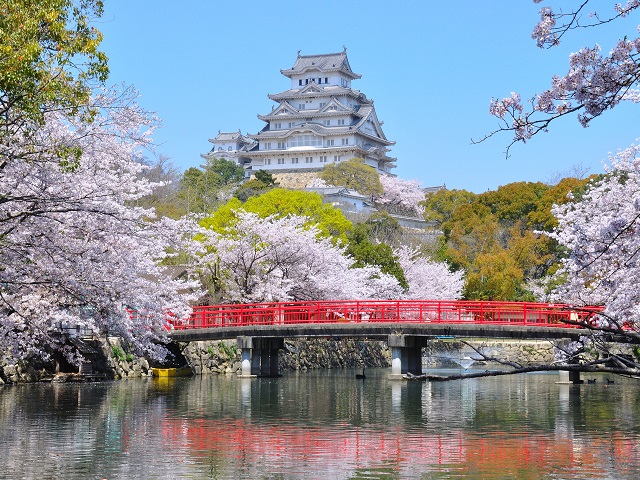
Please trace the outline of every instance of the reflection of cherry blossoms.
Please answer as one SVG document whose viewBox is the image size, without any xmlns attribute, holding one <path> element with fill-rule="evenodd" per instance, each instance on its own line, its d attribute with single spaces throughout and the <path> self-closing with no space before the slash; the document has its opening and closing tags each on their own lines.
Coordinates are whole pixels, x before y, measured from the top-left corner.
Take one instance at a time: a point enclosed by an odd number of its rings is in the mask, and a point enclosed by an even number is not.
<svg viewBox="0 0 640 480">
<path fill-rule="evenodd" d="M 579 305 L 604 303 L 606 307 L 605 313 L 617 322 L 636 321 L 640 316 L 640 257 L 640 146 L 633 146 L 618 153 L 611 158 L 606 177 L 593 185 L 580 201 L 554 207 L 553 213 L 557 216 L 560 225 L 552 236 L 572 252 L 564 262 L 560 274 L 566 276 L 566 282 L 556 293 L 557 297 L 565 302 L 570 301 Z"/>
<path fill-rule="evenodd" d="M 409 287 L 402 298 L 411 299 L 452 300 L 461 298 L 464 285 L 463 271 L 451 272 L 446 263 L 439 263 L 420 256 L 416 250 L 403 245 L 394 251 L 402 268 Z"/>
<path fill-rule="evenodd" d="M 309 219 L 297 216 L 261 218 L 257 215 L 238 210 L 238 221 L 228 233 L 220 234 L 208 229 L 203 235 L 202 250 L 199 262 L 200 271 L 216 272 L 214 281 L 222 290 L 222 301 L 241 302 L 251 302 L 326 299 L 399 298 L 403 291 L 394 276 L 384 274 L 376 267 L 352 268 L 353 260 L 344 254 L 344 248 L 334 245 L 330 239 L 321 237 L 317 228 L 304 225 Z"/>
<path fill-rule="evenodd" d="M 167 219 L 152 222 L 153 212 L 135 206 L 135 201 L 151 192 L 152 185 L 140 178 L 140 148 L 150 142 L 143 130 L 150 128 L 150 118 L 138 109 L 127 96 L 117 97 L 105 94 L 96 99 L 97 104 L 108 107 L 89 125 L 53 114 L 47 116 L 45 125 L 23 137 L 15 135 L 1 147 L 2 165 L 0 172 L 0 295 L 0 348 L 16 356 L 37 354 L 47 357 L 52 350 L 62 348 L 70 359 L 76 354 L 58 334 L 57 326 L 80 326 L 102 335 L 120 335 L 137 352 L 157 356 L 163 353 L 154 342 L 164 334 L 164 313 L 167 308 L 179 315 L 188 314 L 191 296 L 177 291 L 189 285 L 165 277 L 157 262 L 166 257 L 167 248 L 177 246 L 185 232 L 192 228 L 187 221 L 178 222 Z M 127 307 L 139 308 L 150 315 L 132 320 Z"/>
</svg>

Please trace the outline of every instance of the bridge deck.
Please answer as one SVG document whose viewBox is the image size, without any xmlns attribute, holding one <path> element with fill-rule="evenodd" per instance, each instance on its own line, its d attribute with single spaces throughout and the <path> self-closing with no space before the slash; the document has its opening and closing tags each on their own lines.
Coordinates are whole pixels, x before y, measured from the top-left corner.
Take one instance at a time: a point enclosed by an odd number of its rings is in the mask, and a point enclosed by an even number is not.
<svg viewBox="0 0 640 480">
<path fill-rule="evenodd" d="M 527 339 L 534 338 L 577 338 L 585 332 L 575 325 L 575 321 L 586 321 L 603 309 L 599 307 L 582 308 L 578 311 L 567 305 L 517 302 L 423 301 L 401 301 L 340 301 L 273 303 L 203 306 L 194 308 L 191 316 L 185 320 L 171 322 L 173 331 L 169 335 L 176 341 L 208 340 L 231 338 L 244 335 L 267 337 L 280 337 L 325 336 L 385 338 L 390 334 L 399 333 L 410 335 L 478 337 Z"/>
</svg>

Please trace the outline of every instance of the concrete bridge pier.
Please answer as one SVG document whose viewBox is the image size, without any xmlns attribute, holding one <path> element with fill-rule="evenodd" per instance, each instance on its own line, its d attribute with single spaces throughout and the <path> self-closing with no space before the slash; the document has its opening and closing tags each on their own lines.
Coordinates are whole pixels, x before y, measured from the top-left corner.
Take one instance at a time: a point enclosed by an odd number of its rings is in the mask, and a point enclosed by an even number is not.
<svg viewBox="0 0 640 480">
<path fill-rule="evenodd" d="M 392 355 L 392 371 L 389 379 L 402 379 L 404 374 L 409 373 L 416 375 L 422 374 L 422 348 L 427 346 L 428 341 L 428 337 L 424 336 L 417 336 L 398 334 L 392 334 L 388 336 L 388 345 L 391 349 Z"/>
<path fill-rule="evenodd" d="M 279 374 L 278 355 L 278 350 L 284 348 L 284 339 L 275 337 L 262 337 L 240 336 L 236 339 L 238 348 L 241 350 L 242 367 L 240 376 L 244 378 L 248 378 L 260 376 L 276 376 Z"/>
<path fill-rule="evenodd" d="M 559 374 L 559 381 L 555 383 L 564 384 L 580 384 L 584 383 L 581 377 L 580 372 L 576 371 L 562 371 L 562 370 L 558 372 Z"/>
</svg>

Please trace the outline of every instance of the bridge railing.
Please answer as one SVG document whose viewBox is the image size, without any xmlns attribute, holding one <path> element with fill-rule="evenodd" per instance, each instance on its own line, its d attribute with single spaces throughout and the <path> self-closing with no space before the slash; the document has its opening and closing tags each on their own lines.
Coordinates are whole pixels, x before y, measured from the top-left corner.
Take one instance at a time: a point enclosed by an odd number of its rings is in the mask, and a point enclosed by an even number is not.
<svg viewBox="0 0 640 480">
<path fill-rule="evenodd" d="M 574 310 L 568 305 L 525 302 L 452 301 L 418 300 L 361 300 L 359 301 L 334 301 L 282 302 L 247 304 L 231 304 L 193 307 L 193 313 L 188 319 L 170 321 L 174 329 L 183 329 L 272 325 L 340 323 L 346 322 L 357 323 L 372 322 L 399 323 L 496 324 L 526 326 L 550 326 L 562 328 L 574 328 L 566 321 L 577 321 L 586 320 L 601 311 L 603 307 L 591 307 Z"/>
</svg>

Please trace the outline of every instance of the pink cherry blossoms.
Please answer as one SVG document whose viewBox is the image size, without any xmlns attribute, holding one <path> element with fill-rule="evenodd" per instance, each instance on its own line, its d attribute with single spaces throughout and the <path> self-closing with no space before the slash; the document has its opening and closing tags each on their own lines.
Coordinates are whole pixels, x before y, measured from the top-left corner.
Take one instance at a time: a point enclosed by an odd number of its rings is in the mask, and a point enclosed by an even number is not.
<svg viewBox="0 0 640 480">
<path fill-rule="evenodd" d="M 132 351 L 158 358 L 164 356 L 163 348 L 157 345 L 165 335 L 165 312 L 187 315 L 195 294 L 184 293 L 196 285 L 166 276 L 159 264 L 170 247 L 181 248 L 182 237 L 194 228 L 190 221 L 153 220 L 153 212 L 135 206 L 135 201 L 150 192 L 153 185 L 138 176 L 143 167 L 139 161 L 141 149 L 147 145 L 152 119 L 135 105 L 132 91 L 123 94 L 105 93 L 93 99 L 103 112 L 88 124 L 53 113 L 47 115 L 45 125 L 25 136 L 17 134 L 1 146 L 0 223 L 0 349 L 16 358 L 32 355 L 47 357 L 55 350 L 62 350 L 72 362 L 78 353 L 65 342 L 66 329 L 80 327 L 99 335 L 120 335 Z M 132 318 L 129 309 L 137 309 L 146 315 Z"/>
<path fill-rule="evenodd" d="M 553 213 L 558 217 L 559 225 L 553 237 L 570 250 L 570 255 L 564 262 L 559 275 L 566 278 L 566 283 L 556 291 L 556 298 L 573 302 L 577 305 L 603 304 L 607 307 L 601 320 L 601 326 L 617 329 L 624 324 L 633 325 L 636 333 L 640 325 L 640 304 L 638 300 L 640 296 L 640 211 L 640 146 L 635 145 L 612 156 L 604 179 L 594 184 L 579 202 L 554 207 Z"/>
<path fill-rule="evenodd" d="M 409 286 L 401 298 L 410 299 L 452 300 L 461 298 L 464 285 L 464 271 L 451 272 L 447 264 L 432 261 L 420 255 L 417 250 L 407 246 L 402 246 L 394 250 Z"/>
<path fill-rule="evenodd" d="M 306 217 L 294 216 L 261 218 L 255 214 L 237 210 L 238 221 L 229 232 L 222 234 L 207 229 L 203 232 L 197 268 L 204 275 L 209 274 L 214 276 L 214 282 L 219 288 L 220 302 L 251 302 L 338 299 L 385 299 L 400 298 L 402 290 L 395 277 L 381 272 L 378 267 L 352 268 L 354 261 L 344 254 L 344 248 L 333 244 L 330 238 L 322 237 L 315 226 L 304 226 L 310 220 Z"/>
<path fill-rule="evenodd" d="M 384 191 L 382 196 L 375 200 L 384 206 L 388 206 L 392 207 L 396 206 L 415 215 L 422 216 L 424 213 L 424 207 L 419 203 L 425 200 L 425 194 L 418 180 L 404 180 L 398 177 L 389 175 L 381 175 L 380 180 Z"/>
<path fill-rule="evenodd" d="M 624 101 L 640 102 L 640 37 L 632 38 L 625 36 L 616 43 L 607 55 L 602 55 L 599 46 L 585 47 L 570 55 L 568 72 L 563 76 L 553 76 L 550 88 L 534 96 L 528 101 L 530 108 L 526 110 L 517 93 L 503 99 L 491 99 L 489 113 L 501 120 L 500 127 L 483 138 L 488 138 L 500 131 L 510 131 L 514 136 L 506 151 L 517 141 L 525 142 L 538 133 L 547 130 L 551 122 L 570 113 L 577 113 L 579 122 L 585 127 L 595 118 Z M 568 13 L 556 12 L 550 7 L 543 7 L 540 12 L 541 18 L 531 34 L 539 47 L 552 47 L 559 44 L 564 35 L 577 28 L 593 28 L 630 14 L 640 7 L 639 0 L 629 0 L 626 5 L 614 4 L 611 16 L 602 16 L 596 12 L 585 15 L 586 7 L 591 3 L 587 0 L 581 3 L 578 9 Z"/>
</svg>

